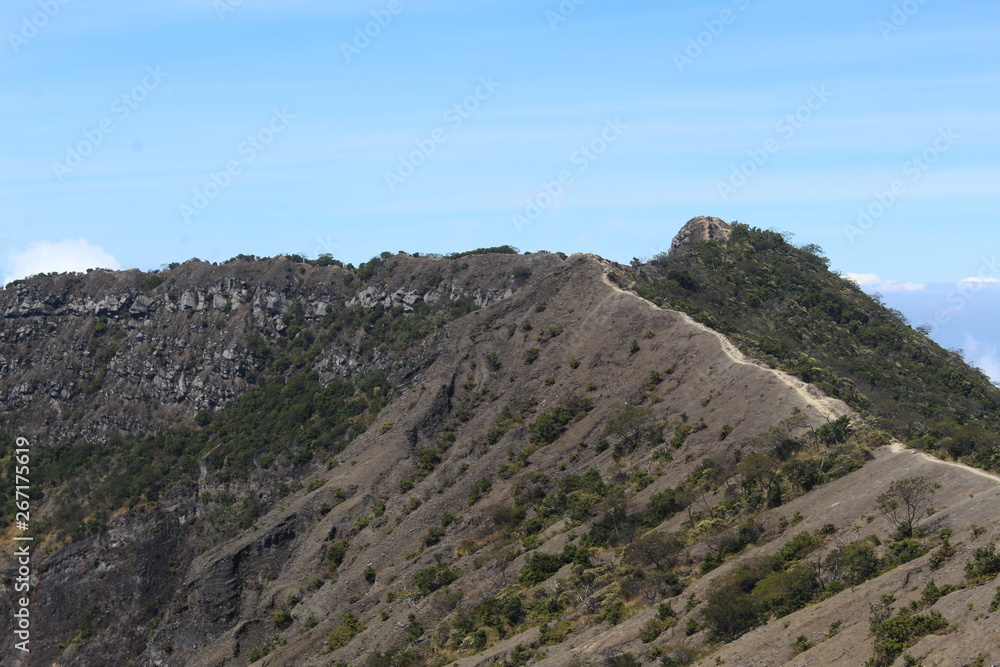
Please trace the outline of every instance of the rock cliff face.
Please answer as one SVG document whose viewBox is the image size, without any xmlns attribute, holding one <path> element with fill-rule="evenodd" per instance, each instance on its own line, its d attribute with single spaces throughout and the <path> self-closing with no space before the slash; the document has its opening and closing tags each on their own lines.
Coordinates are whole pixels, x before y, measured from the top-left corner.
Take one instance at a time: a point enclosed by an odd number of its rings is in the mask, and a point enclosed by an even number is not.
<svg viewBox="0 0 1000 667">
<path fill-rule="evenodd" d="M 317 326 L 350 309 L 412 311 L 415 305 L 457 301 L 466 297 L 478 308 L 510 295 L 515 283 L 509 262 L 498 261 L 480 271 L 458 269 L 460 263 L 400 256 L 389 261 L 395 268 L 364 284 L 349 271 L 335 266 L 319 267 L 286 260 L 236 261 L 219 266 L 193 261 L 161 273 L 92 271 L 84 276 L 62 275 L 24 280 L 0 292 L 0 374 L 0 412 L 19 414 L 25 434 L 55 445 L 83 439 L 103 440 L 115 433 L 138 434 L 179 421 L 189 423 L 199 410 L 215 411 L 242 394 L 266 366 L 259 350 L 287 335 L 289 327 Z M 310 364 L 325 380 L 335 376 L 348 378 L 365 369 L 398 370 L 409 361 L 391 360 L 378 351 L 362 354 L 366 333 L 359 329 L 354 340 L 327 346 Z M 528 267 L 559 261 L 555 256 L 540 255 L 516 261 Z"/>
<path fill-rule="evenodd" d="M 630 652 L 643 664 L 686 650 L 711 664 L 703 614 L 713 585 L 745 560 L 725 559 L 735 539 L 747 539 L 743 559 L 771 555 L 790 537 L 789 520 L 815 533 L 835 523 L 823 553 L 846 541 L 888 532 L 888 520 L 867 515 L 888 480 L 935 472 L 935 464 L 884 447 L 873 462 L 862 441 L 832 445 L 855 412 L 800 380 L 747 359 L 727 339 L 679 312 L 662 309 L 622 289 L 627 269 L 593 256 L 477 254 L 453 259 L 388 256 L 355 270 L 276 259 L 211 265 L 192 261 L 160 274 L 94 271 L 86 275 L 37 277 L 0 291 L 0 414 L 6 434 L 31 438 L 35 469 L 73 465 L 71 479 L 41 477 L 32 499 L 39 538 L 33 563 L 31 654 L 12 648 L 13 567 L 8 559 L 0 586 L 0 656 L 11 665 L 323 665 L 522 664 L 531 656 L 544 665 L 590 664 Z M 762 652 L 775 665 L 792 659 L 795 627 L 815 629 L 840 619 L 843 638 L 821 644 L 852 664 L 861 664 L 868 619 L 844 613 L 845 605 L 863 609 L 899 582 L 896 569 L 850 598 L 834 596 L 785 631 L 777 620 L 725 648 L 727 664 L 756 664 L 746 651 Z M 942 527 L 998 510 L 997 481 L 952 465 L 935 502 Z M 677 245 L 724 237 L 726 224 L 699 217 L 686 225 Z M 967 651 L 947 655 L 1000 657 L 962 610 Z M 677 550 L 665 555 L 640 550 L 652 535 L 679 535 Z M 650 637 L 647 625 L 667 602 L 681 620 Z M 966 550 L 999 534 L 991 527 L 988 535 L 956 534 L 952 544 Z M 262 420 L 281 424 L 280 448 L 260 438 Z M 149 486 L 115 496 L 115 484 L 143 474 Z M 912 568 L 916 582 L 930 579 L 927 555 Z M 780 456 L 797 476 L 795 484 L 778 479 Z M 948 576 L 961 579 L 956 560 Z"/>
<path fill-rule="evenodd" d="M 715 241 L 723 243 L 732 235 L 733 226 L 716 217 L 704 216 L 698 216 L 688 221 L 675 236 L 671 244 L 669 253 L 676 253 L 683 252 L 685 248 L 689 247 L 703 241 Z"/>
</svg>

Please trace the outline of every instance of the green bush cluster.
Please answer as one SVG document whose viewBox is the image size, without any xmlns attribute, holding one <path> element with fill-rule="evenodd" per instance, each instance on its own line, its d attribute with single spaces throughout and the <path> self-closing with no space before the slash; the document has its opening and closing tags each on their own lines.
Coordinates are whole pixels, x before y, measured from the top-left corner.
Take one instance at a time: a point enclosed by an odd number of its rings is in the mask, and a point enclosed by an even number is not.
<svg viewBox="0 0 1000 667">
<path fill-rule="evenodd" d="M 900 609 L 896 615 L 892 615 L 891 605 L 895 598 L 885 595 L 880 603 L 871 605 L 871 614 L 869 620 L 871 632 L 875 637 L 872 657 L 865 663 L 865 667 L 889 667 L 904 650 L 915 644 L 925 635 L 942 633 L 948 630 L 949 624 L 939 611 L 933 610 L 927 615 L 917 614 L 912 608 L 906 607 Z"/>
<path fill-rule="evenodd" d="M 550 554 L 535 552 L 530 554 L 525 565 L 520 572 L 518 579 L 521 584 L 527 586 L 534 586 L 549 578 L 565 565 L 571 563 L 581 567 L 588 567 L 590 563 L 590 551 L 586 548 L 582 548 L 568 543 L 560 554 Z"/>
<path fill-rule="evenodd" d="M 976 549 L 973 553 L 973 557 L 965 565 L 965 575 L 968 582 L 975 585 L 989 582 L 1000 573 L 1000 554 L 996 550 L 996 545 L 992 543 L 986 546 Z"/>
<path fill-rule="evenodd" d="M 503 407 L 487 433 L 486 440 L 487 447 L 495 445 L 507 433 L 511 430 L 520 426 L 525 421 L 525 414 L 519 411 L 515 414 L 508 405 Z"/>
<path fill-rule="evenodd" d="M 590 398 L 580 397 L 570 397 L 562 402 L 550 411 L 541 413 L 529 426 L 529 441 L 536 446 L 544 446 L 553 442 L 561 436 L 570 422 L 583 416 L 593 408 L 593 403 Z"/>
<path fill-rule="evenodd" d="M 715 639 L 731 641 L 764 622 L 772 615 L 779 617 L 789 614 L 803 607 L 815 598 L 820 590 L 821 584 L 815 568 L 800 560 L 823 543 L 820 539 L 803 531 L 791 539 L 773 556 L 753 559 L 741 564 L 731 573 L 714 584 L 709 594 L 703 615 Z"/>
<path fill-rule="evenodd" d="M 348 612 L 343 615 L 340 624 L 332 629 L 328 636 L 327 644 L 330 650 L 335 650 L 343 647 L 347 645 L 359 634 L 366 629 L 366 625 L 361 622 L 355 614 Z"/>
<path fill-rule="evenodd" d="M 350 542 L 345 539 L 339 539 L 330 544 L 327 548 L 324 561 L 327 568 L 331 572 L 335 572 L 343 562 L 347 552 L 350 547 Z"/>
<path fill-rule="evenodd" d="M 462 576 L 462 571 L 457 568 L 453 568 L 439 562 L 435 565 L 424 568 L 416 572 L 413 576 L 414 583 L 420 593 L 424 595 L 428 595 L 439 589 L 452 583 Z"/>
<path fill-rule="evenodd" d="M 645 643 L 649 643 L 656 640 L 663 632 L 670 628 L 675 626 L 678 622 L 675 612 L 669 604 L 664 603 L 659 605 L 657 614 L 644 624 L 640 631 L 640 638 Z"/>
<path fill-rule="evenodd" d="M 474 482 L 469 491 L 468 504 L 472 505 L 478 502 L 487 494 L 488 494 L 492 487 L 492 481 L 487 477 L 483 477 Z"/>
</svg>

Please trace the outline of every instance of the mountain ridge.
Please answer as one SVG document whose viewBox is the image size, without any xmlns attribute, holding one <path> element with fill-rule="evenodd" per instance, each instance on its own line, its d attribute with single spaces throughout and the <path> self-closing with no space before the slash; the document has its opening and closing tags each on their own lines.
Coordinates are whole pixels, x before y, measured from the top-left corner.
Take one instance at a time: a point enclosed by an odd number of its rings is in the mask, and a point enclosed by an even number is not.
<svg viewBox="0 0 1000 667">
<path fill-rule="evenodd" d="M 445 258 L 385 254 L 356 268 L 325 260 L 241 258 L 219 266 L 193 261 L 160 273 L 110 272 L 31 278 L 0 291 L 0 414 L 3 430 L 38 442 L 32 492 L 40 559 L 33 601 L 38 645 L 17 664 L 280 665 L 526 664 L 711 664 L 766 635 L 771 659 L 796 660 L 780 619 L 818 617 L 828 626 L 852 590 L 874 604 L 905 571 L 924 585 L 939 573 L 930 563 L 938 553 L 955 591 L 937 598 L 963 640 L 958 646 L 916 638 L 928 655 L 994 656 L 982 624 L 950 601 L 969 594 L 989 607 L 987 587 L 967 586 L 960 561 L 1000 534 L 986 518 L 998 508 L 993 476 L 902 452 L 884 427 L 896 428 L 873 393 L 844 394 L 860 411 L 810 384 L 848 387 L 817 346 L 809 365 L 767 354 L 754 319 L 733 339 L 708 324 L 731 328 L 723 269 L 770 307 L 754 276 L 798 270 L 809 294 L 847 294 L 840 309 L 882 322 L 880 306 L 838 285 L 814 252 L 795 249 L 777 236 L 734 223 L 726 239 L 688 237 L 684 250 L 627 268 L 594 255 L 520 254 L 508 246 Z M 797 559 L 761 575 L 768 584 L 799 576 L 810 588 L 792 617 L 760 612 L 723 641 L 713 594 L 750 563 L 767 563 L 796 539 L 817 551 L 812 575 Z M 910 538 L 877 511 L 879 494 L 910 475 L 936 475 L 935 514 L 912 521 Z M 912 445 L 987 464 L 990 440 L 960 447 L 966 426 L 919 423 Z M 842 619 L 843 639 L 813 637 L 802 657 L 840 650 L 860 662 L 872 651 L 865 619 Z M 844 547 L 870 554 L 876 570 L 852 589 L 829 559 Z M 977 376 L 950 357 L 931 355 L 926 377 L 950 372 L 974 389 Z M 913 412 L 922 394 L 900 393 L 895 402 Z M 0 600 L 10 600 L 11 568 L 5 564 Z M 965 395 L 941 404 L 969 410 Z M 975 428 L 992 434 L 988 411 Z M 973 519 L 987 524 L 982 533 L 965 528 Z M 816 310 L 813 337 L 825 326 Z M 709 288 L 722 305 L 700 298 Z M 0 474 L 9 481 L 9 453 Z"/>
</svg>

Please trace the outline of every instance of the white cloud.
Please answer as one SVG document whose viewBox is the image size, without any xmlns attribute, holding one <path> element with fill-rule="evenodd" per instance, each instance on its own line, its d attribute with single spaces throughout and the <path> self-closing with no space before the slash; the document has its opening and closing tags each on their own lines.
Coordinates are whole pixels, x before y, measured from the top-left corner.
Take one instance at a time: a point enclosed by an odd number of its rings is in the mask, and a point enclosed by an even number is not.
<svg viewBox="0 0 1000 667">
<path fill-rule="evenodd" d="M 91 268 L 103 268 L 116 270 L 121 268 L 120 262 L 112 255 L 99 246 L 91 243 L 84 238 L 63 240 L 58 242 L 40 241 L 31 243 L 25 251 L 10 253 L 6 272 L 3 283 L 41 273 L 56 272 L 83 272 Z"/>
<path fill-rule="evenodd" d="M 925 287 L 923 283 L 906 282 L 900 283 L 893 281 L 887 281 L 880 286 L 880 289 L 884 292 L 917 292 L 924 291 Z"/>
<path fill-rule="evenodd" d="M 862 287 L 874 284 L 878 284 L 882 282 L 880 278 L 875 274 L 865 274 L 847 273 L 844 277 Z"/>
<path fill-rule="evenodd" d="M 860 286 L 871 290 L 885 293 L 896 292 L 917 292 L 924 291 L 925 287 L 925 283 L 905 282 L 899 282 L 892 280 L 885 280 L 874 274 L 865 274 L 847 273 L 844 277 Z"/>
<path fill-rule="evenodd" d="M 994 278 L 972 277 L 960 279 L 959 283 L 991 284 L 1000 283 L 1000 279 Z"/>
<path fill-rule="evenodd" d="M 966 359 L 973 365 L 981 369 L 996 383 L 1000 383 L 1000 346 L 981 342 L 966 333 L 965 338 L 965 345 Z"/>
</svg>

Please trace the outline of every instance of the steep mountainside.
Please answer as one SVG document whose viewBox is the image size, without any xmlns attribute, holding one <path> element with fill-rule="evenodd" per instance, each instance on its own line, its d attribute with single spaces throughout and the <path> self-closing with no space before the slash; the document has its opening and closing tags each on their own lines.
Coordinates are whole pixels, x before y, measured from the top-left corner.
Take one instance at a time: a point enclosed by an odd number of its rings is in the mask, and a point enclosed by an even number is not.
<svg viewBox="0 0 1000 667">
<path fill-rule="evenodd" d="M 995 452 L 997 392 L 968 368 L 861 297 L 810 253 L 779 244 L 769 233 L 707 219 L 686 226 L 670 256 L 625 268 L 590 255 L 520 254 L 506 247 L 446 258 L 385 254 L 357 268 L 293 258 L 182 264 L 162 273 L 104 272 L 31 278 L 0 291 L 0 413 L 6 441 L 31 440 L 32 653 L 14 647 L 15 562 L 7 559 L 0 587 L 0 655 L 15 665 L 457 665 L 816 664 L 891 664 L 905 652 L 953 664 L 1000 660 L 990 618 L 1000 601 L 993 515 L 1000 507 L 1000 479 L 904 449 L 883 428 L 899 433 L 881 396 L 857 380 L 856 361 L 838 359 L 840 346 L 870 355 L 865 329 L 882 321 L 925 368 L 918 382 L 904 357 L 880 371 L 895 391 L 891 402 L 927 446 L 934 428 L 983 434 L 968 455 L 985 464 Z M 783 280 L 784 307 L 800 311 L 802 291 L 846 300 L 858 313 L 843 320 L 836 346 L 824 330 L 782 310 L 781 323 L 765 331 L 761 310 L 744 308 L 742 331 L 727 288 L 743 294 L 759 273 Z M 932 405 L 924 400 L 950 372 L 970 391 L 944 390 Z M 745 350 L 793 373 L 747 358 L 731 341 L 691 316 L 724 330 Z M 12 486 L 14 460 L 9 447 L 0 462 L 6 489 Z M 10 542 L 16 506 L 5 494 L 2 509 Z M 782 354 L 764 347 L 773 333 Z"/>
<path fill-rule="evenodd" d="M 984 374 L 967 366 L 958 354 L 942 349 L 919 330 L 910 329 L 901 313 L 888 309 L 850 282 L 829 271 L 821 250 L 813 244 L 797 249 L 780 234 L 736 224 L 731 226 L 715 218 L 694 218 L 677 237 L 687 241 L 644 265 L 635 264 L 629 277 L 636 292 L 663 307 L 681 310 L 730 337 L 744 352 L 795 375 L 879 419 L 880 425 L 915 445 L 957 458 L 979 467 L 999 470 L 1000 394 Z"/>
</svg>

